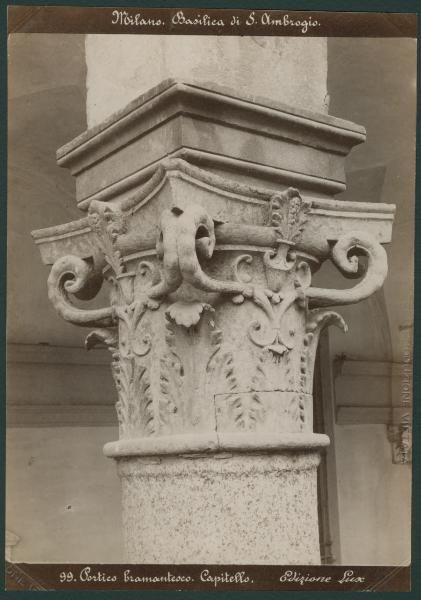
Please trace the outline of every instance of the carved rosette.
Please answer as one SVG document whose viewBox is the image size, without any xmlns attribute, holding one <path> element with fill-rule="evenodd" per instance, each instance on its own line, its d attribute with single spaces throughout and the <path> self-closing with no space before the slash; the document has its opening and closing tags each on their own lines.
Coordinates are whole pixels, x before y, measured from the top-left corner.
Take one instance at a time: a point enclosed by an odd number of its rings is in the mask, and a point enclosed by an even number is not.
<svg viewBox="0 0 421 600">
<path fill-rule="evenodd" d="M 339 234 L 335 237 L 335 225 L 326 230 L 330 203 L 306 199 L 294 188 L 275 193 L 235 185 L 174 159 L 161 166 L 142 196 L 109 202 L 92 201 L 85 225 L 90 231 L 91 258 L 69 255 L 59 258 L 52 267 L 48 285 L 50 298 L 61 317 L 76 324 L 94 328 L 85 341 L 88 349 L 102 343 L 111 350 L 113 372 L 118 394 L 117 408 L 121 440 L 164 440 L 178 439 L 177 435 L 201 437 L 216 435 L 216 449 L 223 448 L 224 435 L 246 434 L 248 440 L 271 436 L 278 441 L 291 435 L 312 434 L 312 391 L 314 360 L 321 329 L 332 323 L 347 331 L 342 317 L 328 307 L 362 301 L 382 286 L 387 273 L 387 257 L 373 230 L 367 227 L 363 214 L 343 203 L 341 210 L 348 211 L 347 220 L 338 218 L 338 201 L 333 201 L 331 222 L 340 221 Z M 359 283 L 347 289 L 322 289 L 311 285 L 314 273 L 325 259 L 330 259 L 345 277 L 360 277 Z M 88 299 L 96 294 L 104 278 L 110 286 L 110 307 L 83 311 L 71 298 Z M 257 211 L 252 223 L 231 221 L 226 216 L 240 214 L 236 208 L 241 200 Z M 154 246 L 143 244 L 154 229 L 146 229 L 155 217 Z M 358 258 L 363 255 L 367 258 L 364 275 Z M 183 451 L 194 451 L 187 440 Z M 348 223 L 362 225 L 348 229 Z M 215 208 L 210 201 L 214 193 Z"/>
</svg>

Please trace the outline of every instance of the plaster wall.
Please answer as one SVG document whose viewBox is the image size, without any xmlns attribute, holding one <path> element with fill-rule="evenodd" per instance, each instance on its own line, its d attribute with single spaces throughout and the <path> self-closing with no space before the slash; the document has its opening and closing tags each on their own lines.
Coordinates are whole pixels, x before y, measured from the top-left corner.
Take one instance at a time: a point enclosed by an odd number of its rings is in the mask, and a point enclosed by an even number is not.
<svg viewBox="0 0 421 600">
<path fill-rule="evenodd" d="M 7 333 L 8 342 L 27 344 L 50 344 L 76 346 L 81 344 L 81 335 L 72 326 L 57 318 L 51 305 L 46 299 L 46 280 L 49 271 L 40 261 L 30 234 L 32 229 L 80 218 L 74 199 L 75 185 L 71 174 L 57 166 L 55 156 L 57 147 L 86 129 L 85 102 L 86 95 L 85 80 L 84 35 L 28 34 L 9 35 L 8 122 L 8 253 Z"/>
<path fill-rule="evenodd" d="M 332 364 L 335 357 L 341 355 L 357 360 L 402 362 L 406 351 L 412 352 L 414 228 L 415 190 L 416 41 L 409 39 L 358 39 L 330 38 L 328 44 L 330 113 L 364 124 L 367 130 L 367 141 L 353 150 L 347 161 L 347 191 L 338 198 L 378 202 L 395 203 L 397 207 L 392 242 L 387 248 L 389 272 L 383 289 L 364 302 L 348 307 L 341 307 L 341 312 L 350 327 L 347 336 L 332 327 L 329 332 Z M 337 464 L 342 562 L 350 564 L 401 564 L 409 559 L 411 527 L 411 465 L 392 465 L 390 445 L 384 424 L 335 425 L 335 447 Z M 335 269 L 327 265 L 326 271 L 319 276 L 328 282 L 338 281 Z M 373 398 L 362 392 L 355 401 L 363 406 L 373 404 Z M 385 404 L 400 401 L 389 394 L 384 399 Z"/>
<path fill-rule="evenodd" d="M 384 425 L 357 425 L 335 426 L 335 449 L 337 461 L 338 492 L 340 523 L 341 563 L 351 565 L 404 565 L 410 563 L 411 514 L 410 509 L 411 485 L 411 465 L 392 465 L 390 445 L 386 437 Z"/>
<path fill-rule="evenodd" d="M 6 527 L 21 538 L 13 550 L 13 560 L 20 562 L 86 562 L 110 563 L 124 561 L 122 533 L 120 487 L 115 466 L 112 461 L 105 460 L 102 451 L 103 444 L 117 436 L 116 427 L 51 427 L 45 428 L 10 428 L 7 435 L 6 498 Z"/>
</svg>

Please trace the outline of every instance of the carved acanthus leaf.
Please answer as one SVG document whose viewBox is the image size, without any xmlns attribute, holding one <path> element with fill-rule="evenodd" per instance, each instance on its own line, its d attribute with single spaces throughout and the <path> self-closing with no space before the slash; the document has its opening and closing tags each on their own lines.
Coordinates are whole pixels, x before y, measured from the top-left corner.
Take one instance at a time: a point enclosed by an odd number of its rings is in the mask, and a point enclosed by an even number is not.
<svg viewBox="0 0 421 600">
<path fill-rule="evenodd" d="M 253 423 L 262 422 L 266 413 L 266 409 L 260 393 L 266 389 L 267 389 L 268 383 L 268 378 L 265 369 L 265 352 L 263 349 L 259 354 L 256 360 L 255 372 L 254 373 L 251 382 L 251 396 L 250 401 L 253 418 Z"/>
<path fill-rule="evenodd" d="M 212 351 L 208 359 L 206 366 L 206 372 L 211 373 L 216 367 L 218 357 L 222 344 L 223 334 L 221 330 L 215 327 L 215 324 L 211 319 L 210 324 L 213 329 L 211 333 L 210 339 L 211 343 Z"/>
<path fill-rule="evenodd" d="M 233 424 L 235 428 L 243 430 L 254 430 L 258 422 L 262 421 L 264 414 L 264 408 L 257 390 L 252 389 L 249 391 L 242 390 L 237 376 L 236 367 L 234 357 L 232 351 L 227 351 L 221 357 L 218 364 L 215 384 L 215 388 L 221 390 L 220 394 L 223 398 L 223 404 L 228 406 L 228 411 Z M 259 387 L 258 383 L 260 372 L 255 374 L 252 386 Z"/>
<path fill-rule="evenodd" d="M 124 359 L 116 355 L 112 365 L 113 369 L 113 374 L 119 397 L 116 407 L 120 426 L 121 437 L 126 437 L 130 436 L 132 432 L 141 432 L 147 435 L 154 433 L 155 429 L 153 403 L 150 388 L 149 374 L 146 366 L 138 362 L 138 359 Z"/>
<path fill-rule="evenodd" d="M 162 424 L 169 426 L 171 422 L 171 417 L 179 413 L 183 405 L 183 395 L 184 369 L 180 358 L 176 351 L 175 342 L 175 336 L 171 326 L 170 316 L 166 315 L 166 332 L 165 337 L 168 349 L 167 353 L 160 359 L 160 390 L 159 415 Z"/>
<path fill-rule="evenodd" d="M 211 305 L 202 302 L 194 301 L 186 302 L 188 301 L 177 301 L 169 306 L 166 313 L 175 323 L 186 328 L 190 328 L 198 323 L 204 311 L 215 311 Z"/>
<path fill-rule="evenodd" d="M 118 342 L 118 337 L 116 328 L 111 328 L 107 329 L 96 329 L 89 333 L 85 340 L 85 346 L 88 351 L 98 346 L 104 346 L 112 350 L 117 348 Z"/>
<path fill-rule="evenodd" d="M 155 431 L 155 423 L 152 393 L 150 387 L 149 371 L 146 365 L 139 363 L 137 358 L 131 353 L 124 355 L 118 347 L 118 338 L 116 329 L 96 329 L 89 334 L 85 341 L 85 346 L 89 350 L 97 346 L 105 346 L 111 351 L 113 359 L 111 366 L 114 379 L 118 394 L 118 400 L 116 404 L 116 409 L 122 436 L 129 435 L 131 431 L 140 431 L 146 435 L 152 435 Z"/>
<path fill-rule="evenodd" d="M 95 200 L 90 203 L 88 217 L 88 221 L 97 238 L 97 242 L 103 254 L 106 261 L 117 276 L 122 275 L 126 270 L 120 251 L 116 248 L 116 243 L 119 235 L 127 232 L 127 215 L 118 208 L 107 203 Z"/>
<path fill-rule="evenodd" d="M 302 234 L 305 224 L 308 219 L 308 213 L 311 208 L 311 201 L 303 200 L 296 188 L 288 188 L 287 190 L 279 194 L 272 196 L 269 209 L 269 225 L 275 228 L 279 236 L 279 241 L 287 241 L 293 244 L 298 242 Z"/>
<path fill-rule="evenodd" d="M 155 420 L 153 400 L 149 371 L 146 366 L 141 365 L 137 365 L 135 371 L 135 378 L 133 382 L 133 387 L 136 395 L 134 399 L 135 403 L 134 405 L 138 407 L 138 426 L 142 433 L 146 435 L 151 435 L 155 433 Z"/>
<path fill-rule="evenodd" d="M 320 333 L 321 330 L 327 325 L 333 324 L 340 328 L 345 334 L 348 330 L 348 327 L 342 316 L 335 311 L 327 310 L 314 309 L 308 311 L 306 326 L 306 333 L 310 334 Z"/>
<path fill-rule="evenodd" d="M 231 401 L 231 408 L 235 425 L 238 429 L 245 430 L 253 430 L 256 428 L 257 424 L 263 421 L 264 412 L 264 408 L 258 393 L 254 392 L 240 393 Z"/>
</svg>

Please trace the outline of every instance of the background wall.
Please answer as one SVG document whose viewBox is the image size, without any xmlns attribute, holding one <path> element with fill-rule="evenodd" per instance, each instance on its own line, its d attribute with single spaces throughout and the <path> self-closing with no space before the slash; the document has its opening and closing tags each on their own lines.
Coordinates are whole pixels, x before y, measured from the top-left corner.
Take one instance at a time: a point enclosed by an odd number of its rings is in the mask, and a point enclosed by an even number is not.
<svg viewBox="0 0 421 600">
<path fill-rule="evenodd" d="M 49 269 L 43 265 L 30 234 L 32 230 L 80 218 L 75 202 L 74 181 L 70 174 L 56 165 L 56 149 L 86 129 L 86 84 L 85 35 L 20 34 L 9 37 L 9 126 L 8 281 L 7 333 L 8 341 L 7 398 L 6 527 L 20 538 L 12 551 L 13 560 L 39 562 L 81 561 L 120 562 L 123 555 L 119 481 L 114 463 L 102 455 L 102 444 L 118 438 L 117 421 L 113 405 L 114 391 L 107 352 L 86 353 L 83 347 L 84 332 L 59 318 L 47 298 L 46 285 Z"/>
<path fill-rule="evenodd" d="M 121 506 L 119 483 L 113 462 L 102 455 L 102 448 L 105 443 L 118 437 L 117 427 L 70 427 L 10 428 L 7 437 L 8 460 L 6 473 L 8 490 L 7 515 L 7 527 L 20 537 L 13 554 L 13 560 L 39 562 L 94 562 L 113 563 L 124 562 L 124 552 L 122 539 Z"/>
<path fill-rule="evenodd" d="M 416 41 L 411 39 L 358 39 L 330 38 L 328 42 L 328 88 L 330 96 L 330 113 L 363 124 L 367 131 L 367 141 L 353 150 L 347 162 L 347 191 L 338 197 L 346 199 L 393 203 L 397 206 L 392 243 L 388 246 L 389 272 L 384 288 L 373 297 L 357 305 L 340 309 L 349 325 L 350 333 L 344 335 L 334 328 L 330 329 L 331 360 L 336 378 L 336 422 L 334 435 L 338 481 L 341 551 L 342 562 L 350 564 L 409 564 L 411 523 L 411 465 L 393 465 L 385 420 L 392 418 L 387 408 L 402 401 L 403 392 L 404 366 L 408 351 L 412 357 L 415 178 L 416 84 Z M 352 376 L 346 378 L 347 367 Z"/>
<path fill-rule="evenodd" d="M 17 561 L 122 561 L 119 484 L 113 463 L 102 456 L 102 444 L 117 437 L 113 387 L 105 351 L 86 353 L 83 347 L 84 332 L 58 318 L 47 299 L 46 288 L 48 269 L 43 267 L 29 231 L 81 217 L 75 207 L 73 181 L 69 174 L 55 165 L 55 150 L 86 128 L 86 72 L 84 35 L 18 35 L 10 36 L 9 122 L 8 299 L 8 359 L 7 528 L 20 537 L 13 556 Z M 410 465 L 394 465 L 386 428 L 397 387 L 390 384 L 393 364 L 398 375 L 405 350 L 411 346 L 413 249 L 415 94 L 415 43 L 411 40 L 330 39 L 327 44 L 327 87 L 330 113 L 362 124 L 367 127 L 368 142 L 354 150 L 348 161 L 348 191 L 342 197 L 354 200 L 395 202 L 398 208 L 393 243 L 389 246 L 390 273 L 384 291 L 359 305 L 341 310 L 351 327 L 348 335 L 330 331 L 331 354 L 328 359 L 336 384 L 333 398 L 335 421 L 333 428 L 337 470 L 341 561 L 350 564 L 401 564 L 409 554 Z M 280 42 L 278 54 L 272 52 L 270 60 L 308 70 L 311 65 L 297 62 L 298 51 L 291 52 Z M 321 82 L 313 96 L 319 110 L 327 110 L 326 69 L 317 74 Z M 266 80 L 263 73 L 255 92 L 265 96 L 265 85 L 285 90 L 285 78 Z M 319 280 L 333 287 L 340 278 L 328 265 L 318 274 Z M 104 78 L 99 82 L 111 103 L 120 101 L 116 86 Z M 90 60 L 98 63 L 97 77 L 102 63 L 108 59 L 88 42 Z M 213 71 L 202 76 L 217 78 L 219 56 L 217 48 L 209 58 Z M 326 57 L 326 46 L 317 46 L 319 69 Z M 239 58 L 237 46 L 224 55 L 226 61 Z M 133 95 L 143 79 L 139 66 Z M 88 118 L 95 118 L 88 91 Z M 289 69 L 288 85 L 304 78 L 293 78 Z M 344 390 L 353 389 L 351 401 Z M 249 47 L 265 41 L 259 37 Z M 159 69 L 151 75 L 162 78 Z M 361 368 L 370 364 L 369 374 Z"/>
</svg>

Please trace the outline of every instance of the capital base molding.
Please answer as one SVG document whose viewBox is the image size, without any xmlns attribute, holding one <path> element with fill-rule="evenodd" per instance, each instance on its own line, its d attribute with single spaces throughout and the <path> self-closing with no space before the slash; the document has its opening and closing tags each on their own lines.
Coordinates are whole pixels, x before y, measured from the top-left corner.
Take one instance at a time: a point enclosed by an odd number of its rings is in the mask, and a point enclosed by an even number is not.
<svg viewBox="0 0 421 600">
<path fill-rule="evenodd" d="M 313 434 L 313 369 L 320 332 L 330 324 L 348 330 L 336 307 L 364 300 L 381 287 L 387 274 L 387 256 L 382 244 L 390 241 L 394 207 L 378 203 L 342 202 L 332 198 L 328 188 L 281 186 L 277 189 L 242 181 L 240 176 L 209 168 L 205 169 L 180 158 L 171 157 L 171 141 L 166 153 L 149 172 L 147 180 L 134 179 L 132 189 L 109 182 L 106 194 L 97 187 L 79 203 L 88 216 L 74 222 L 32 233 L 45 263 L 52 265 L 48 281 L 48 296 L 61 318 L 90 330 L 85 341 L 88 349 L 103 345 L 109 350 L 118 399 L 119 440 L 106 444 L 105 453 L 118 461 L 123 488 L 123 508 L 129 557 L 140 562 L 188 562 L 194 556 L 204 562 L 256 562 L 313 563 L 320 560 L 318 545 L 316 472 L 319 450 L 328 444 L 328 436 Z M 78 182 L 84 187 L 87 173 L 102 180 L 110 155 L 124 182 L 127 157 L 142 169 L 143 155 L 138 153 L 129 123 L 135 129 L 148 123 L 142 99 L 98 128 L 83 135 L 60 152 L 60 162 L 73 169 Z M 264 121 L 268 127 L 286 127 L 283 137 L 290 143 L 295 131 L 306 131 L 306 143 L 313 151 L 320 143 L 341 170 L 343 158 L 362 133 L 353 124 L 325 122 L 309 114 L 294 117 L 271 107 L 268 112 L 246 99 L 226 101 L 222 117 L 236 126 L 246 113 Z M 156 106 L 172 111 L 174 102 L 209 98 L 204 112 L 220 100 L 211 89 L 208 94 L 171 84 Z M 350 282 L 346 287 L 323 289 L 312 282 L 323 261 L 330 259 Z M 185 534 L 189 542 L 184 553 L 165 549 L 164 539 L 153 549 L 160 521 L 170 520 L 168 544 Z M 77 301 L 95 298 L 104 280 L 109 286 L 110 304 L 101 308 L 83 309 Z M 273 133 L 263 127 L 260 141 L 273 158 Z M 302 165 L 311 164 L 311 178 L 319 168 L 320 182 L 327 173 L 306 157 Z M 229 506 L 240 496 L 238 511 Z M 178 125 L 189 135 L 191 124 Z M 221 528 L 221 505 L 225 507 Z"/>
<path fill-rule="evenodd" d="M 104 454 L 109 457 L 116 458 L 127 456 L 164 456 L 168 455 L 181 456 L 204 456 L 227 452 L 243 453 L 264 452 L 286 452 L 300 449 L 309 451 L 329 446 L 329 437 L 323 434 L 293 434 L 289 433 L 281 434 L 231 433 L 215 433 L 205 434 L 188 434 L 129 439 L 121 439 L 115 442 L 107 443 L 104 447 Z"/>
</svg>

